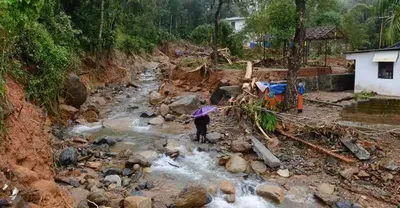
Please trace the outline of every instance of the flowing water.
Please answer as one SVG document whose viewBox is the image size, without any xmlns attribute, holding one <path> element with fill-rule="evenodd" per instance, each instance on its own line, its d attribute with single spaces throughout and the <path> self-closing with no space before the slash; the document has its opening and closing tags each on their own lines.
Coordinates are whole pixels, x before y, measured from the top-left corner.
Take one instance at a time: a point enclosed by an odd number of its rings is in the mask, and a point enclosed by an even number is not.
<svg viewBox="0 0 400 208">
<path fill-rule="evenodd" d="M 179 142 L 181 155 L 175 160 L 163 155 L 154 161 L 151 167 L 152 171 L 148 177 L 152 179 L 164 179 L 168 176 L 167 182 L 181 189 L 189 182 L 197 181 L 205 185 L 212 184 L 216 184 L 225 179 L 230 181 L 236 186 L 236 202 L 233 204 L 228 204 L 223 198 L 223 193 L 217 193 L 213 200 L 207 207 L 214 208 L 263 208 L 278 207 L 255 194 L 256 186 L 262 182 L 262 179 L 251 176 L 244 179 L 243 175 L 236 175 L 227 172 L 224 167 L 219 166 L 216 161 L 217 153 L 213 152 L 200 152 L 195 149 L 197 144 L 185 139 L 180 139 L 182 135 L 186 135 L 188 132 L 181 125 L 172 123 L 166 123 L 161 126 L 150 126 L 147 124 L 149 119 L 140 118 L 140 113 L 150 109 L 148 102 L 148 96 L 151 91 L 157 90 L 158 82 L 152 70 L 146 70 L 140 76 L 140 89 L 133 91 L 130 99 L 125 96 L 116 96 L 117 101 L 109 106 L 109 110 L 103 123 L 95 123 L 88 125 L 79 125 L 70 130 L 76 134 L 85 134 L 90 133 L 96 137 L 107 136 L 113 136 L 123 139 L 111 150 L 117 152 L 129 148 L 135 151 L 143 151 L 148 150 L 149 146 L 156 140 L 160 138 L 172 139 Z M 306 193 L 302 196 L 288 194 L 284 202 L 280 207 L 316 207 L 310 194 Z M 131 110 L 132 106 L 139 109 Z"/>
</svg>

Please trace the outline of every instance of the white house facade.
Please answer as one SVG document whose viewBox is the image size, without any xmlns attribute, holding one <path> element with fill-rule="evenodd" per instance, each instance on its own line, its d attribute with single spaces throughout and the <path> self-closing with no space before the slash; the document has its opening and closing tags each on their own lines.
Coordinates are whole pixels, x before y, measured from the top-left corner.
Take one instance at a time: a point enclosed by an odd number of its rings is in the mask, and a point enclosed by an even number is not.
<svg viewBox="0 0 400 208">
<path fill-rule="evenodd" d="M 231 25 L 234 30 L 234 32 L 238 32 L 242 30 L 245 26 L 246 24 L 245 22 L 246 18 L 244 17 L 233 17 L 224 19 L 226 21 L 230 24 L 231 24 Z"/>
<path fill-rule="evenodd" d="M 347 60 L 355 60 L 355 94 L 363 91 L 371 92 L 375 92 L 381 95 L 396 96 L 400 96 L 400 67 L 399 54 L 400 48 L 388 48 L 384 49 L 372 50 L 368 51 L 352 52 L 347 54 Z"/>
</svg>

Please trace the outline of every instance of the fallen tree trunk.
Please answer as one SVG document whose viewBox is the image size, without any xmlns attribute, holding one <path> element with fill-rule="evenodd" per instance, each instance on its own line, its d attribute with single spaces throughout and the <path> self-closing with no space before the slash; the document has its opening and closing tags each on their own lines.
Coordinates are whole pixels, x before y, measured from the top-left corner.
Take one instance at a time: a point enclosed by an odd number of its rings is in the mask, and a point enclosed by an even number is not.
<svg viewBox="0 0 400 208">
<path fill-rule="evenodd" d="M 303 140 L 292 135 L 284 132 L 281 130 L 277 130 L 280 134 L 289 138 L 296 141 L 300 142 L 309 146 L 324 153 L 339 159 L 348 163 L 355 163 L 356 161 L 352 159 L 348 158 L 338 154 L 334 153 L 333 152 L 318 146 L 311 143 Z"/>
<path fill-rule="evenodd" d="M 322 104 L 335 106 L 342 107 L 344 106 L 339 104 L 327 102 L 316 100 L 304 98 L 304 100 L 311 102 L 321 103 Z"/>
<path fill-rule="evenodd" d="M 252 74 L 252 64 L 251 62 L 247 62 L 246 72 L 245 75 L 244 80 L 251 80 Z M 251 84 L 247 81 L 244 83 L 243 84 L 242 89 L 248 89 L 246 90 L 251 91 Z"/>
</svg>

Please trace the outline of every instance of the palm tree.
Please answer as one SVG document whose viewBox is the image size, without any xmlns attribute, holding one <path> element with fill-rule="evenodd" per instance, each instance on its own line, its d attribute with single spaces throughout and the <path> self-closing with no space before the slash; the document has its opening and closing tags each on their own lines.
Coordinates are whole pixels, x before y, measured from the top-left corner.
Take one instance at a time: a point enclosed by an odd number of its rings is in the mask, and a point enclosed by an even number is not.
<svg viewBox="0 0 400 208">
<path fill-rule="evenodd" d="M 386 41 L 390 44 L 392 44 L 396 41 L 400 40 L 400 0 L 379 0 L 378 3 L 378 7 L 379 11 L 382 16 L 385 16 L 385 37 Z"/>
</svg>

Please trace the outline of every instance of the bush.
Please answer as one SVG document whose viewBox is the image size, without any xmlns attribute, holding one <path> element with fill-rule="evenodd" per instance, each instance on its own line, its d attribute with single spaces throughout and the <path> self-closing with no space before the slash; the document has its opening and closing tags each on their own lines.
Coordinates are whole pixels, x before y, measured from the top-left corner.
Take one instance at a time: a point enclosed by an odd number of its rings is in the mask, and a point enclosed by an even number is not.
<svg viewBox="0 0 400 208">
<path fill-rule="evenodd" d="M 243 45 L 244 37 L 243 35 L 238 33 L 238 34 L 231 35 L 228 40 L 228 44 L 227 46 L 229 49 L 231 53 L 231 55 L 238 56 L 242 56 L 243 54 Z"/>
<path fill-rule="evenodd" d="M 205 25 L 201 25 L 197 27 L 191 32 L 190 36 L 191 42 L 192 40 L 195 44 L 202 45 L 206 45 L 210 44 L 213 28 L 211 25 L 207 24 Z"/>
<path fill-rule="evenodd" d="M 125 36 L 122 40 L 118 45 L 118 49 L 119 48 L 126 53 L 135 52 L 140 52 L 138 53 L 145 52 L 149 53 L 153 52 L 154 48 L 155 48 L 155 44 L 148 41 L 140 37 L 134 36 Z"/>
<path fill-rule="evenodd" d="M 172 34 L 171 35 L 168 31 L 164 30 L 160 30 L 158 31 L 158 35 L 157 39 L 158 37 L 157 43 L 163 45 L 167 43 L 172 41 L 176 41 L 177 38 Z"/>
<path fill-rule="evenodd" d="M 35 100 L 38 104 L 43 105 L 56 112 L 52 105 L 54 104 L 62 90 L 65 73 L 70 64 L 69 59 L 71 55 L 68 49 L 64 46 L 56 45 L 48 32 L 43 25 L 36 22 L 31 23 L 26 25 L 20 39 L 20 45 L 23 59 L 28 67 L 32 68 L 28 83 L 27 90 L 28 98 Z"/>
</svg>

